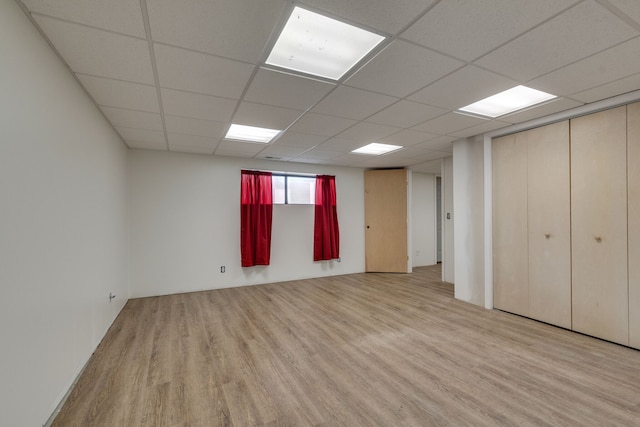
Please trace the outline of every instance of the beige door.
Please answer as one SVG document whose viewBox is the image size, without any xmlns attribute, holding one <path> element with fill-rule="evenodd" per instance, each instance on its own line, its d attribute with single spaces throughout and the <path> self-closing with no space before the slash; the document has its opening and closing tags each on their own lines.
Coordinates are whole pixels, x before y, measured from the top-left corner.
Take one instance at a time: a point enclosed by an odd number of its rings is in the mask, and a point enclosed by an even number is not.
<svg viewBox="0 0 640 427">
<path fill-rule="evenodd" d="M 572 317 L 574 330 L 623 344 L 628 344 L 627 230 L 626 107 L 620 107 L 571 120 L 571 193 L 572 249 Z"/>
<path fill-rule="evenodd" d="M 627 105 L 627 123 L 628 129 L 627 133 L 628 167 L 628 221 L 629 299 L 629 345 L 636 348 L 640 348 L 640 103 Z"/>
<path fill-rule="evenodd" d="M 527 142 L 528 174 L 528 249 L 529 317 L 566 328 L 571 328 L 571 251 L 570 228 L 570 197 L 569 122 L 566 121 L 526 131 Z"/>
<path fill-rule="evenodd" d="M 407 205 L 407 191 L 408 187 L 407 170 L 375 170 L 365 171 L 365 255 L 367 272 L 408 272 Z"/>
<path fill-rule="evenodd" d="M 521 133 L 494 139 L 492 143 L 493 187 L 493 264 L 494 286 L 494 307 L 512 313 L 528 316 L 528 258 L 527 235 L 527 143 L 525 134 Z"/>
</svg>

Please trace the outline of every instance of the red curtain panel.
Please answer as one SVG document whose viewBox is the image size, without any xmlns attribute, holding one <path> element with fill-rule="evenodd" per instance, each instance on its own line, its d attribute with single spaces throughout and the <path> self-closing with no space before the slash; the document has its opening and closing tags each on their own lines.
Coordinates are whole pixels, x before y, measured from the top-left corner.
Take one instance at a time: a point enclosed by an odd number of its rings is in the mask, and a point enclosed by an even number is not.
<svg viewBox="0 0 640 427">
<path fill-rule="evenodd" d="M 241 175 L 241 257 L 242 267 L 248 267 L 258 265 L 270 265 L 270 253 L 272 222 L 272 172 L 252 171 L 242 170 Z"/>
<path fill-rule="evenodd" d="M 314 261 L 329 260 L 339 258 L 339 232 L 337 212 L 336 193 L 335 176 L 319 175 L 316 178 L 315 201 L 314 242 Z"/>
</svg>

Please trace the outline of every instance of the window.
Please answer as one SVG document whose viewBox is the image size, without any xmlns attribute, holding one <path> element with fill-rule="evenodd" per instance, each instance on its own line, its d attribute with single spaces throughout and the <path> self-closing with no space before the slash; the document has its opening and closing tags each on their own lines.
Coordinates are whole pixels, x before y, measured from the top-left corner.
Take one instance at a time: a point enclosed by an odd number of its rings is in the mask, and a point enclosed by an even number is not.
<svg viewBox="0 0 640 427">
<path fill-rule="evenodd" d="M 274 173 L 272 177 L 273 187 L 273 204 L 315 204 L 315 188 L 316 180 L 315 176 L 295 175 L 287 175 Z"/>
</svg>

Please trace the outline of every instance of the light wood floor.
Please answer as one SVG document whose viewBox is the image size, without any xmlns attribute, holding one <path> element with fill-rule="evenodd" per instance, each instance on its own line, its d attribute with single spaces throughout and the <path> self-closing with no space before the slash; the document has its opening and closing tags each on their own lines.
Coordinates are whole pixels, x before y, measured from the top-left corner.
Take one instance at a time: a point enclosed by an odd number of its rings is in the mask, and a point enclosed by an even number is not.
<svg viewBox="0 0 640 427">
<path fill-rule="evenodd" d="M 409 275 L 361 274 L 132 300 L 128 302 L 97 350 L 53 425 L 58 426 L 421 426 L 551 425 L 562 426 L 640 425 L 640 352 L 498 311 L 490 311 L 454 300 L 452 285 L 440 282 L 440 267 L 424 267 Z"/>
</svg>

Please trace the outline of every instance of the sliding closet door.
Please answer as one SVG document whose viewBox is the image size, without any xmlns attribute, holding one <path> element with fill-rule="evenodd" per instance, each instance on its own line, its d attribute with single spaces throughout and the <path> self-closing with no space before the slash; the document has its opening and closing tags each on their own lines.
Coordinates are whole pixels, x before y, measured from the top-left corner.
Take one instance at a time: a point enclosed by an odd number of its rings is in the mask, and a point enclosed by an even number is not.
<svg viewBox="0 0 640 427">
<path fill-rule="evenodd" d="M 628 233 L 629 287 L 629 345 L 640 349 L 640 103 L 627 105 L 627 121 L 628 129 L 627 133 L 628 167 Z"/>
<path fill-rule="evenodd" d="M 528 247 L 529 317 L 566 328 L 571 328 L 571 251 L 570 228 L 570 194 L 569 121 L 554 124 L 526 131 L 528 154 Z"/>
<path fill-rule="evenodd" d="M 571 199 L 572 241 L 572 290 L 573 330 L 623 344 L 628 344 L 627 232 L 626 107 L 621 107 L 571 120 Z"/>
<path fill-rule="evenodd" d="M 529 316 L 528 298 L 527 207 L 527 138 L 521 133 L 497 138 L 492 141 L 493 187 L 493 263 L 494 285 L 494 308 L 525 316 Z"/>
</svg>

